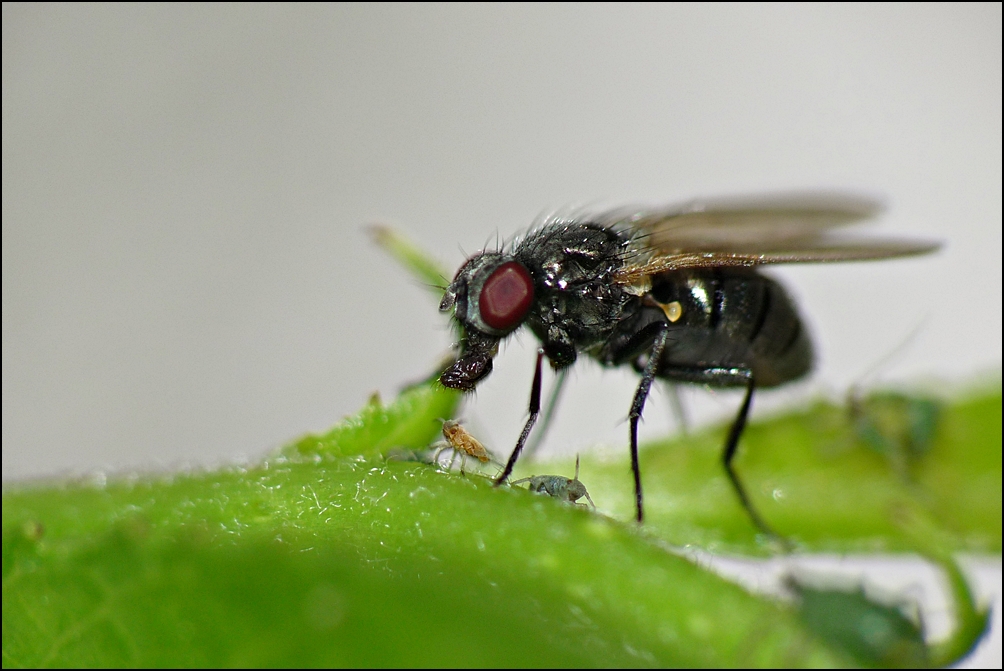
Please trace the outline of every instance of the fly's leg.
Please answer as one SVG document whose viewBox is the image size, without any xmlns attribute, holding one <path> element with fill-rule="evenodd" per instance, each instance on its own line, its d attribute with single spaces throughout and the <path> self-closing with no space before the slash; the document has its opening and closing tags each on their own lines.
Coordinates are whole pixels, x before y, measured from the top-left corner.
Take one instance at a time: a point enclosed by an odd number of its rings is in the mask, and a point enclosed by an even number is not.
<svg viewBox="0 0 1004 671">
<path fill-rule="evenodd" d="M 630 426 L 630 444 L 633 474 L 635 487 L 636 507 L 636 519 L 640 524 L 643 519 L 643 502 L 638 455 L 637 429 L 643 408 L 648 395 L 668 339 L 668 328 L 662 327 L 655 338 L 648 361 L 643 371 L 641 382 L 635 393 L 629 414 Z"/>
<path fill-rule="evenodd" d="M 533 438 L 526 446 L 524 452 L 524 456 L 528 458 L 532 456 L 543 442 L 548 430 L 549 429 L 567 378 L 569 368 L 565 367 L 559 371 L 543 414 L 541 425 L 538 429 L 538 433 L 534 434 Z"/>
<path fill-rule="evenodd" d="M 712 367 L 705 368 L 674 366 L 659 370 L 660 376 L 672 381 L 705 384 L 715 387 L 744 387 L 746 391 L 745 397 L 728 435 L 722 454 L 723 464 L 730 481 L 742 505 L 757 528 L 763 533 L 775 539 L 784 540 L 768 526 L 752 505 L 746 491 L 732 465 L 741 435 L 745 427 L 751 406 L 755 385 L 752 370 L 742 368 Z"/>
<path fill-rule="evenodd" d="M 538 349 L 535 371 L 531 391 L 529 406 L 529 417 L 524 427 L 512 454 L 509 459 L 501 475 L 495 481 L 493 485 L 497 486 L 504 482 L 510 475 L 540 412 L 540 404 L 542 377 L 542 364 L 544 353 L 544 349 Z"/>
<path fill-rule="evenodd" d="M 739 439 L 745 427 L 752 401 L 755 384 L 751 374 L 746 385 L 746 392 L 743 403 L 731 428 L 724 449 L 722 457 L 724 466 L 731 482 L 744 508 L 760 531 L 769 536 L 777 539 L 782 538 L 772 530 L 760 516 L 752 505 L 741 482 L 738 477 L 732 465 L 732 461 L 736 453 Z"/>
</svg>

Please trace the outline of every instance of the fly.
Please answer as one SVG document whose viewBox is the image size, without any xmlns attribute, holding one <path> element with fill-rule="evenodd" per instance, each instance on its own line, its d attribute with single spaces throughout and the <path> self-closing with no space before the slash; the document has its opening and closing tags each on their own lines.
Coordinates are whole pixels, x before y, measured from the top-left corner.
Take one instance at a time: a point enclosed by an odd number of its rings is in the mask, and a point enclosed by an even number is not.
<svg viewBox="0 0 1004 671">
<path fill-rule="evenodd" d="M 508 479 L 540 412 L 542 360 L 546 357 L 554 371 L 564 371 L 583 353 L 606 366 L 629 365 L 642 375 L 630 406 L 630 444 L 637 521 L 643 520 L 643 502 L 636 429 L 654 379 L 745 389 L 745 396 L 723 446 L 723 464 L 736 494 L 758 528 L 774 535 L 752 506 L 732 463 L 757 388 L 774 387 L 805 377 L 813 365 L 813 345 L 791 298 L 778 282 L 760 273 L 759 265 L 883 259 L 929 253 L 940 246 L 933 242 L 849 238 L 833 229 L 877 214 L 877 202 L 846 195 L 799 194 L 746 200 L 725 200 L 652 209 L 627 208 L 596 214 L 552 217 L 504 250 L 482 252 L 465 261 L 447 288 L 439 310 L 452 313 L 460 332 L 458 357 L 439 377 L 444 386 L 471 392 L 491 371 L 500 341 L 525 324 L 540 341 L 526 423 L 496 486 Z"/>
</svg>

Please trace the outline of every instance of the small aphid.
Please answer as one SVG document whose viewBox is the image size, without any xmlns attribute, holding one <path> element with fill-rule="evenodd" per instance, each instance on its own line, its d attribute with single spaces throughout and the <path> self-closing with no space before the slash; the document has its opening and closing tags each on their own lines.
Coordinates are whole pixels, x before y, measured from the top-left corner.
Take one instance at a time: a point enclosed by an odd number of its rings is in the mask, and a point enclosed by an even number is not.
<svg viewBox="0 0 1004 671">
<path fill-rule="evenodd" d="M 893 391 L 880 391 L 865 395 L 856 387 L 852 387 L 848 394 L 847 404 L 848 414 L 855 436 L 865 445 L 884 457 L 901 477 L 910 481 L 914 467 L 929 453 L 934 442 L 941 414 L 941 403 L 934 398 Z"/>
<path fill-rule="evenodd" d="M 837 576 L 830 576 L 831 584 L 810 584 L 819 580 L 805 581 L 794 576 L 789 576 L 782 582 L 795 598 L 797 615 L 809 630 L 824 640 L 839 641 L 841 646 L 855 661 L 864 666 L 925 668 L 932 664 L 931 649 L 925 643 L 923 620 L 920 615 L 919 605 L 912 600 L 890 594 L 869 594 L 864 585 L 843 585 L 832 582 Z"/>
<path fill-rule="evenodd" d="M 578 478 L 579 472 L 579 459 L 577 455 L 574 478 L 570 479 L 564 476 L 552 475 L 533 476 L 517 480 L 511 483 L 513 486 L 529 481 L 529 490 L 538 493 L 545 493 L 554 498 L 575 504 L 584 495 L 594 509 L 596 508 L 584 485 Z"/>
<path fill-rule="evenodd" d="M 493 458 L 481 442 L 474 438 L 457 420 L 446 420 L 443 424 L 442 431 L 445 441 L 438 442 L 433 446 L 438 448 L 433 457 L 433 462 L 437 464 L 440 454 L 447 449 L 454 449 L 454 454 L 447 469 L 452 469 L 457 454 L 461 455 L 461 473 L 464 473 L 465 464 L 467 456 L 475 457 L 481 463 L 495 462 Z"/>
</svg>

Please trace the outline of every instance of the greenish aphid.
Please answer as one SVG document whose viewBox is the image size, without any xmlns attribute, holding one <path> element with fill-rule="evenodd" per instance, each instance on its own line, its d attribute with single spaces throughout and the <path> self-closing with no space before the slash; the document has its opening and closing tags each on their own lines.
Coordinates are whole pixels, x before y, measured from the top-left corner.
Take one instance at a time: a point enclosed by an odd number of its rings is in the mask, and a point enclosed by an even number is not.
<svg viewBox="0 0 1004 671">
<path fill-rule="evenodd" d="M 887 459 L 897 473 L 908 478 L 912 467 L 929 452 L 934 440 L 941 413 L 941 403 L 933 398 L 893 391 L 878 391 L 863 397 L 853 388 L 849 394 L 848 409 L 854 432 L 860 441 Z"/>
<path fill-rule="evenodd" d="M 528 489 L 533 492 L 544 493 L 554 498 L 575 504 L 583 495 L 595 510 L 596 507 L 584 485 L 578 478 L 579 472 L 579 458 L 577 455 L 574 478 L 570 479 L 564 476 L 550 475 L 533 476 L 516 480 L 510 484 L 514 486 L 529 481 Z"/>
<path fill-rule="evenodd" d="M 797 597 L 799 615 L 808 628 L 824 639 L 836 644 L 849 653 L 863 666 L 926 667 L 930 665 L 930 652 L 924 641 L 923 627 L 904 613 L 904 604 L 883 604 L 869 597 L 861 586 L 851 590 L 834 587 L 809 586 L 789 577 L 787 585 Z"/>
</svg>

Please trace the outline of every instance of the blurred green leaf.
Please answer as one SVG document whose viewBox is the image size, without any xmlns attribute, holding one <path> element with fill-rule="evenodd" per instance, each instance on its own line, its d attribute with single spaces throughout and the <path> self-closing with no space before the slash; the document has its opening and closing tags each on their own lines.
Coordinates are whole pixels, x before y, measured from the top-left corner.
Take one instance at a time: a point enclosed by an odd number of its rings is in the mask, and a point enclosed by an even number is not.
<svg viewBox="0 0 1004 671">
<path fill-rule="evenodd" d="M 799 603 L 799 615 L 810 629 L 826 639 L 837 641 L 841 647 L 849 652 L 858 664 L 871 667 L 875 666 L 920 668 L 929 666 L 929 656 L 920 625 L 907 617 L 897 605 L 882 604 L 868 597 L 862 588 L 851 590 L 807 585 L 792 581 Z"/>
<path fill-rule="evenodd" d="M 1001 391 L 998 383 L 990 389 L 977 390 L 939 406 L 937 422 L 923 450 L 910 457 L 910 477 L 904 477 L 900 462 L 875 449 L 873 438 L 862 434 L 847 407 L 819 400 L 808 408 L 751 422 L 742 438 L 735 464 L 754 505 L 770 525 L 802 551 L 841 552 L 924 552 L 905 520 L 923 519 L 951 552 L 1001 552 Z M 767 555 L 776 549 L 761 535 L 740 505 L 720 462 L 726 424 L 642 446 L 640 458 L 646 514 L 646 529 L 673 545 L 693 544 L 716 552 Z M 580 477 L 599 507 L 618 518 L 629 519 L 633 508 L 630 467 L 626 449 L 623 457 L 602 460 L 583 453 Z M 520 473 L 557 466 L 521 465 Z"/>
<path fill-rule="evenodd" d="M 387 252 L 419 282 L 432 292 L 440 296 L 448 283 L 448 274 L 437 262 L 399 232 L 388 226 L 378 224 L 370 225 L 369 230 L 374 241 Z"/>
</svg>

